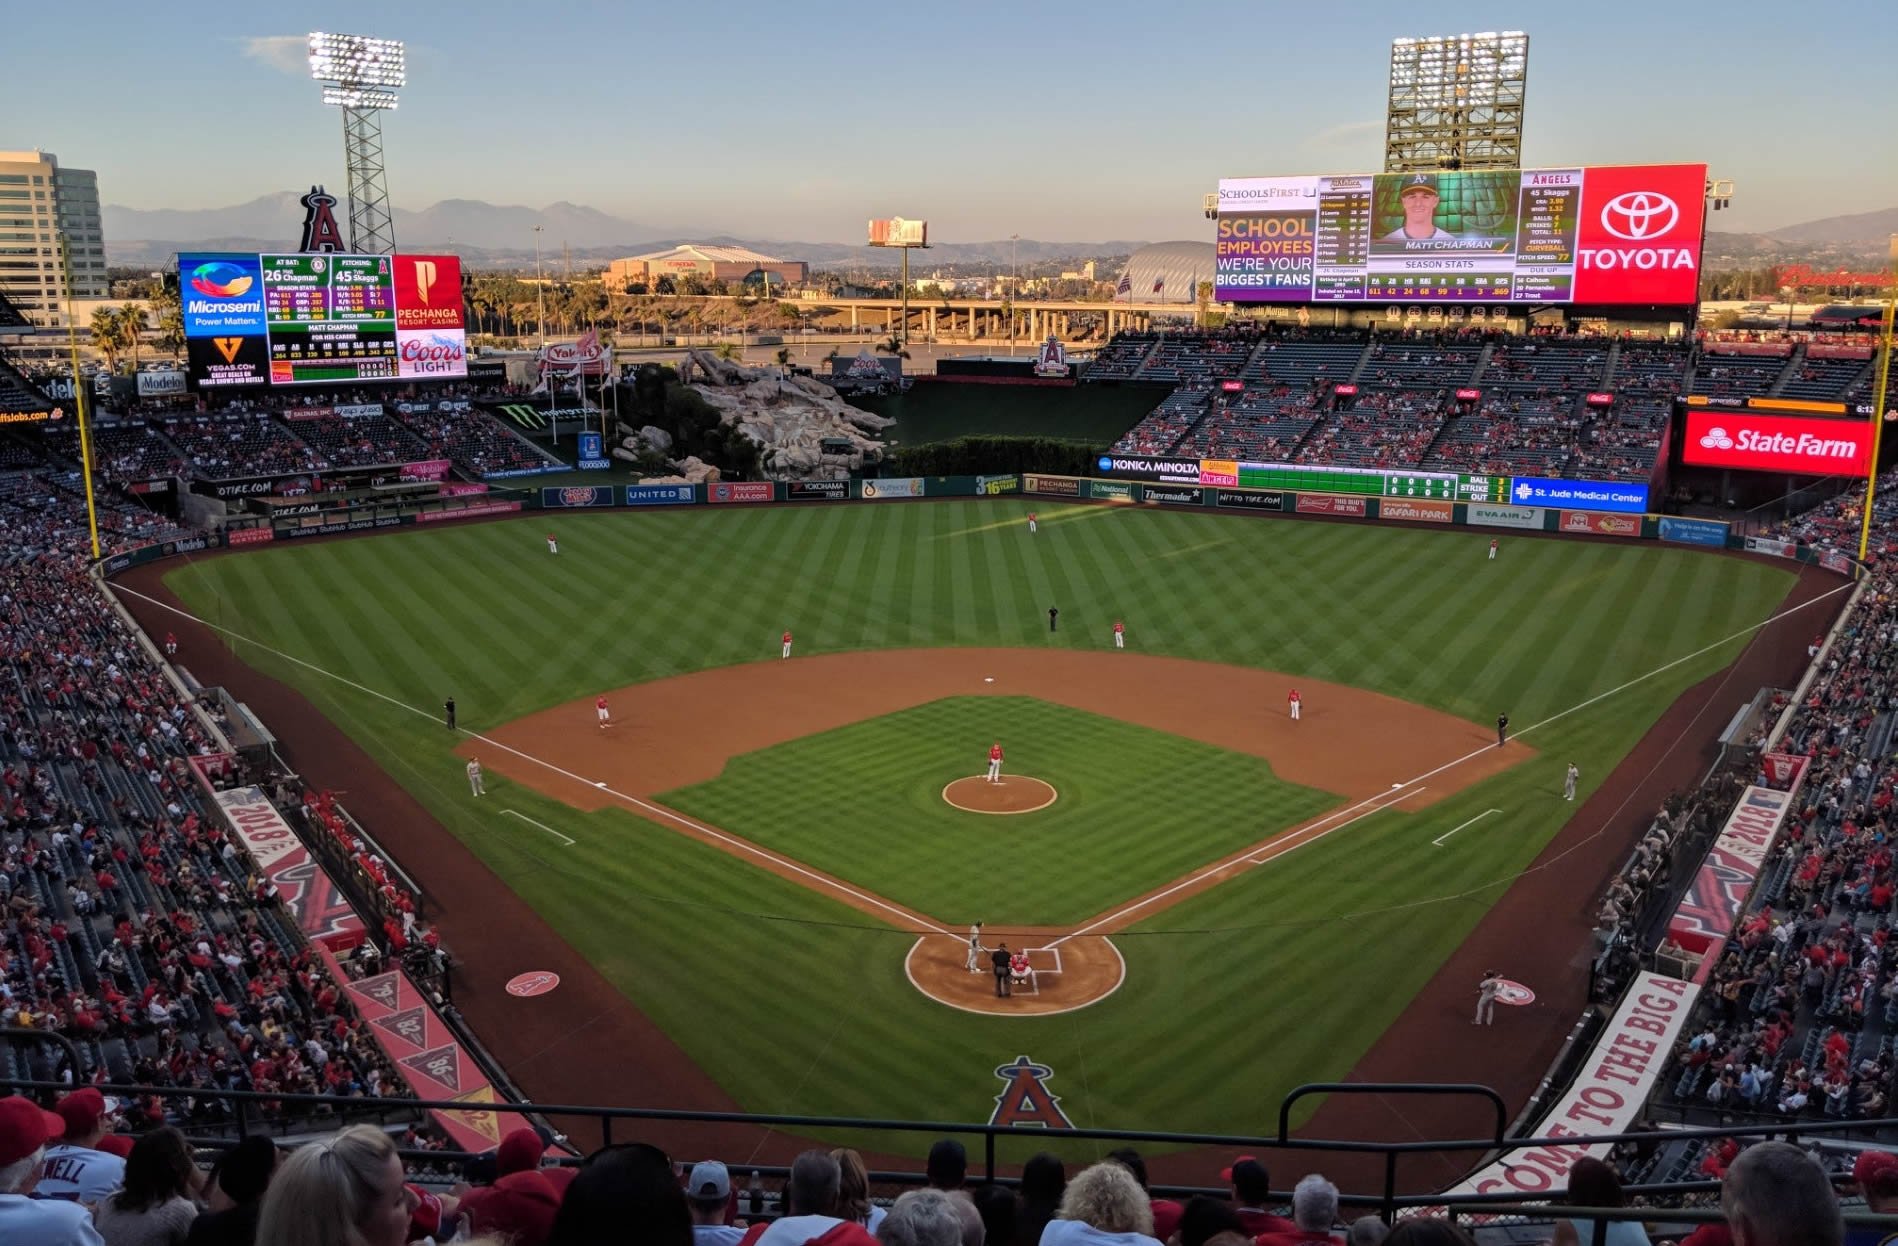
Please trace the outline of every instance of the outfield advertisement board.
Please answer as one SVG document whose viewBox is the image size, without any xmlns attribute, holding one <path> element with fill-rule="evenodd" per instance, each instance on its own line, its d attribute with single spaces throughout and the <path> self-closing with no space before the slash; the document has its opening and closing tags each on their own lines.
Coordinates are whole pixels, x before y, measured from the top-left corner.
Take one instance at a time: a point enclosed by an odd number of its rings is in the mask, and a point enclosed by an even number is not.
<svg viewBox="0 0 1898 1246">
<path fill-rule="evenodd" d="M 1220 507 L 1278 512 L 1284 509 L 1284 493 L 1231 489 L 1218 489 L 1214 496 L 1215 505 Z"/>
<path fill-rule="evenodd" d="M 448 521 L 521 511 L 523 504 L 519 501 L 496 502 L 470 504 L 462 508 L 437 511 L 425 511 L 415 516 L 416 523 Z"/>
<path fill-rule="evenodd" d="M 1096 468 L 1101 474 L 1113 477 L 1165 483 L 1198 484 L 1202 482 L 1202 461 L 1196 458 L 1169 458 L 1135 455 L 1100 455 L 1096 461 Z M 1235 464 L 1235 477 L 1226 483 L 1237 485 Z"/>
<path fill-rule="evenodd" d="M 787 498 L 793 501 L 808 500 L 831 501 L 844 501 L 850 499 L 849 482 L 845 480 L 818 480 L 814 481 L 792 481 L 787 484 Z"/>
<path fill-rule="evenodd" d="M 1020 492 L 1020 478 L 1013 474 L 997 476 L 978 476 L 974 477 L 976 494 L 983 496 L 995 496 Z"/>
<path fill-rule="evenodd" d="M 668 484 L 664 485 L 629 485 L 624 487 L 623 494 L 624 504 L 628 506 L 658 506 L 691 504 L 695 499 L 694 487 L 689 484 Z"/>
<path fill-rule="evenodd" d="M 1669 517 L 1662 517 L 1659 521 L 1658 539 L 1664 541 L 1702 545 L 1717 548 L 1726 547 L 1729 528 L 1725 522 Z"/>
<path fill-rule="evenodd" d="M 1364 497 L 1324 495 L 1297 494 L 1295 508 L 1296 513 L 1361 517 L 1367 516 L 1368 502 Z"/>
<path fill-rule="evenodd" d="M 1028 493 L 1064 497 L 1080 497 L 1082 492 L 1082 482 L 1080 478 L 1063 476 L 1051 476 L 1035 474 L 1024 474 L 1023 479 L 1023 490 Z"/>
<path fill-rule="evenodd" d="M 1865 476 L 1872 449 L 1872 430 L 1866 421 L 1690 410 L 1682 445 L 1682 462 L 1691 465 L 1807 475 Z"/>
<path fill-rule="evenodd" d="M 1172 505 L 1203 505 L 1205 491 L 1197 486 L 1146 485 L 1142 487 L 1141 496 L 1143 501 Z"/>
<path fill-rule="evenodd" d="M 770 482 L 720 482 L 706 484 L 706 502 L 714 504 L 770 502 L 774 500 L 774 485 Z"/>
<path fill-rule="evenodd" d="M 1088 496 L 1097 499 L 1125 502 L 1133 502 L 1133 485 L 1123 482 L 1096 480 L 1089 480 L 1088 485 Z"/>
<path fill-rule="evenodd" d="M 1538 508 L 1471 503 L 1467 508 L 1467 522 L 1472 525 L 1530 530 L 1540 530 L 1544 527 L 1546 510 Z"/>
<path fill-rule="evenodd" d="M 865 479 L 862 483 L 862 496 L 867 499 L 890 499 L 917 498 L 925 496 L 926 488 L 924 478 Z"/>
<path fill-rule="evenodd" d="M 1454 520 L 1454 503 L 1439 501 L 1415 501 L 1408 499 L 1387 497 L 1379 500 L 1379 518 L 1383 520 L 1448 524 Z"/>
<path fill-rule="evenodd" d="M 1559 512 L 1558 531 L 1573 534 L 1595 534 L 1625 537 L 1639 537 L 1641 530 L 1641 521 L 1639 517 L 1564 510 Z"/>
<path fill-rule="evenodd" d="M 1794 542 L 1773 538 L 1749 536 L 1744 539 L 1745 550 L 1785 558 L 1796 557 L 1797 547 Z"/>
<path fill-rule="evenodd" d="M 543 508 L 602 508 L 615 506 L 615 488 L 609 485 L 594 486 L 544 487 L 540 489 L 541 504 Z"/>
<path fill-rule="evenodd" d="M 1511 484 L 1510 499 L 1518 505 L 1553 507 L 1616 513 L 1641 514 L 1648 510 L 1649 491 L 1645 484 L 1573 480 L 1567 479 L 1514 477 Z"/>
</svg>

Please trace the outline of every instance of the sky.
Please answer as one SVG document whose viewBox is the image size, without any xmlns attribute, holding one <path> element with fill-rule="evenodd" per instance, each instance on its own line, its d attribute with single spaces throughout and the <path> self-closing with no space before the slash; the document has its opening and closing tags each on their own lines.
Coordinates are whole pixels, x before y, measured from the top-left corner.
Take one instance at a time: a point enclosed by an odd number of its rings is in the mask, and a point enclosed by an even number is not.
<svg viewBox="0 0 1898 1246">
<path fill-rule="evenodd" d="M 1200 203 L 1221 177 L 1378 170 L 1391 38 L 1520 28 L 1530 33 L 1525 165 L 1704 162 L 1737 188 L 1713 228 L 1757 232 L 1814 218 L 1898 206 L 1898 141 L 1890 127 L 1890 64 L 1898 49 L 1898 4 L 1861 0 L 1800 7 L 1754 0 L 1527 5 L 1520 3 L 1131 3 L 1127 0 L 848 4 L 830 0 L 582 3 L 571 0 L 305 4 L 98 0 L 77 10 L 62 4 L 13 5 L 0 20 L 0 40 L 39 53 L 9 58 L 11 108 L 0 122 L 0 147 L 51 149 L 67 164 L 97 170 L 103 201 L 138 208 L 215 208 L 318 182 L 344 187 L 340 118 L 306 74 L 304 35 L 313 28 L 406 40 L 410 73 L 400 108 L 384 118 L 389 192 L 396 205 L 416 210 L 450 197 L 540 207 L 565 199 L 662 231 L 825 242 L 860 242 L 869 216 L 926 218 L 934 241 L 1209 238 Z"/>
</svg>

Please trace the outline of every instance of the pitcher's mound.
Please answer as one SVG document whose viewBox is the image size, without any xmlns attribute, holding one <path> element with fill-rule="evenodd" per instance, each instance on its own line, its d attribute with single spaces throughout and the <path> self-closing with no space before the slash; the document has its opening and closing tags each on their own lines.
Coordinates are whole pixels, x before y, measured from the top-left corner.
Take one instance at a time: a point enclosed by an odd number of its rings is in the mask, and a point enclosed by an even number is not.
<svg viewBox="0 0 1898 1246">
<path fill-rule="evenodd" d="M 1036 811 L 1051 806 L 1059 796 L 1055 788 L 1042 780 L 1020 775 L 1003 775 L 999 782 L 989 783 L 984 776 L 973 776 L 953 781 L 942 790 L 943 799 L 952 806 L 965 811 L 989 814 L 1016 814 Z"/>
</svg>

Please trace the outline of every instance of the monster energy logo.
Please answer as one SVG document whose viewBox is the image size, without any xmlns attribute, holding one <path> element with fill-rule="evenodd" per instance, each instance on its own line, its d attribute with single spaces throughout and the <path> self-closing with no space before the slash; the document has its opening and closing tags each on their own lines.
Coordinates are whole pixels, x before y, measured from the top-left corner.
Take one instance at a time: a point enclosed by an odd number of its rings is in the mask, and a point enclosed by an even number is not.
<svg viewBox="0 0 1898 1246">
<path fill-rule="evenodd" d="M 507 404 L 496 409 L 504 413 L 525 429 L 543 429 L 547 427 L 547 420 L 544 414 L 528 404 Z"/>
</svg>

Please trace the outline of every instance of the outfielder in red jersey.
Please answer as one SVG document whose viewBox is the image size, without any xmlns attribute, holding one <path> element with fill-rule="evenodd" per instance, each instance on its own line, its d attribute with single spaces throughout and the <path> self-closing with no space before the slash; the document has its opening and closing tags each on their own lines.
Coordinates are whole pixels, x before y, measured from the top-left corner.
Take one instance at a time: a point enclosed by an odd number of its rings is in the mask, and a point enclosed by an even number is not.
<svg viewBox="0 0 1898 1246">
<path fill-rule="evenodd" d="M 1004 755 L 1003 747 L 996 741 L 988 752 L 988 769 L 986 781 L 992 783 L 999 783 Z"/>
<path fill-rule="evenodd" d="M 1294 688 L 1289 692 L 1288 701 L 1289 717 L 1294 721 L 1300 720 L 1302 703 L 1302 699 L 1298 690 Z"/>
<path fill-rule="evenodd" d="M 607 697 L 603 694 L 596 698 L 596 711 L 600 727 L 604 729 L 610 722 L 610 716 Z"/>
<path fill-rule="evenodd" d="M 1124 623 L 1117 619 L 1113 625 L 1113 634 L 1114 644 L 1117 649 L 1124 649 Z"/>
<path fill-rule="evenodd" d="M 547 532 L 546 539 L 550 554 L 559 554 L 556 535 L 551 532 Z"/>
<path fill-rule="evenodd" d="M 791 655 L 792 651 L 793 637 L 792 632 L 787 629 L 782 633 L 781 642 L 781 658 L 788 659 Z"/>
<path fill-rule="evenodd" d="M 1488 555 L 1488 560 L 1495 560 L 1497 556 L 1499 545 L 1498 539 L 1492 538 L 1489 544 Z"/>
<path fill-rule="evenodd" d="M 1027 521 L 1029 530 L 1032 534 L 1038 532 L 1038 518 L 1036 512 L 1029 512 L 1027 516 Z"/>
</svg>

